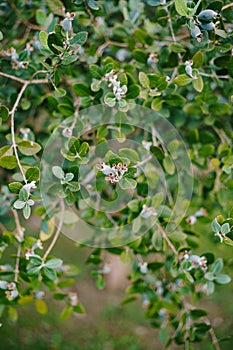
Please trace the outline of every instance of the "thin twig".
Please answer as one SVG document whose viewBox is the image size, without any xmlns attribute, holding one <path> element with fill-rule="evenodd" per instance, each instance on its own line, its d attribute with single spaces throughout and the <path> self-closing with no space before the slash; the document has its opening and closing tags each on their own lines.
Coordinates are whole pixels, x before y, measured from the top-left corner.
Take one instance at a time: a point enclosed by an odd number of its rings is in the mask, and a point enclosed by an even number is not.
<svg viewBox="0 0 233 350">
<path fill-rule="evenodd" d="M 229 79 L 229 75 L 218 75 L 214 72 L 213 74 L 203 73 L 204 72 L 199 72 L 199 75 L 212 78 L 227 79 Z"/>
<path fill-rule="evenodd" d="M 27 183 L 27 180 L 22 166 L 18 155 L 17 146 L 15 138 L 15 128 L 14 121 L 15 112 L 23 95 L 24 92 L 28 85 L 28 81 L 27 83 L 24 83 L 18 95 L 14 105 L 10 113 L 11 115 L 11 128 L 12 144 L 14 151 L 15 156 L 21 173 L 23 178 L 24 182 Z"/>
<path fill-rule="evenodd" d="M 226 5 L 222 7 L 221 11 L 223 11 L 228 8 L 231 7 L 233 7 L 233 2 L 231 3 Z"/>
<path fill-rule="evenodd" d="M 211 326 L 210 330 L 209 328 L 209 333 L 211 337 L 212 341 L 212 343 L 214 346 L 216 350 L 221 350 L 220 347 L 217 337 L 213 328 L 210 321 L 206 316 L 205 319 L 205 320 L 207 324 Z"/>
<path fill-rule="evenodd" d="M 11 120 L 11 127 L 12 145 L 17 162 L 19 168 L 23 178 L 24 182 L 27 183 L 27 180 L 22 166 L 18 155 L 17 146 L 15 136 L 15 121 L 14 116 L 15 118 L 15 113 L 22 97 L 24 92 L 28 86 L 28 85 L 33 84 L 37 84 L 48 83 L 48 79 L 34 79 L 26 80 L 10 75 L 6 73 L 0 72 L 0 76 L 2 76 L 18 82 L 22 84 L 24 84 L 23 85 L 19 93 L 11 111 L 10 110 Z"/>
<path fill-rule="evenodd" d="M 131 167 L 133 168 L 137 168 L 146 163 L 152 159 L 152 155 L 149 156 L 141 161 L 142 162 L 139 162 L 135 165 Z"/>
<path fill-rule="evenodd" d="M 15 273 L 14 280 L 16 282 L 18 281 L 19 267 L 21 252 L 21 245 L 22 244 L 18 243 L 17 252 L 15 268 L 14 273 Z M 14 209 L 12 209 L 12 211 L 14 218 L 16 226 L 16 228 L 18 232 L 19 235 L 23 230 L 23 229 L 20 223 L 19 217 L 17 211 Z"/>
<path fill-rule="evenodd" d="M 21 244 L 18 244 L 17 253 L 16 262 L 15 269 L 14 273 L 15 271 L 14 281 L 17 282 L 18 280 L 19 271 L 19 267 L 21 252 Z"/>
<path fill-rule="evenodd" d="M 60 205 L 61 209 L 60 218 L 57 228 L 57 229 L 54 236 L 52 241 L 51 242 L 42 259 L 44 261 L 45 261 L 47 257 L 53 248 L 56 243 L 57 240 L 61 231 L 63 224 L 65 208 L 64 202 L 62 201 L 61 200 Z"/>
<path fill-rule="evenodd" d="M 177 258 L 179 255 L 179 254 L 172 242 L 171 242 L 163 228 L 159 225 L 157 221 L 156 220 L 156 224 L 159 230 L 162 235 L 163 239 L 164 238 L 168 245 L 175 255 Z"/>
<path fill-rule="evenodd" d="M 24 85 L 25 84 L 29 85 L 32 84 L 43 84 L 48 83 L 48 79 L 37 79 L 25 80 L 8 74 L 3 72 L 0 72 L 0 76 L 2 76 L 8 78 L 12 80 L 14 80 Z M 40 72 L 35 72 L 37 73 L 33 75 L 33 77 L 37 74 L 41 73 L 45 73 L 45 71 L 38 71 Z"/>
</svg>

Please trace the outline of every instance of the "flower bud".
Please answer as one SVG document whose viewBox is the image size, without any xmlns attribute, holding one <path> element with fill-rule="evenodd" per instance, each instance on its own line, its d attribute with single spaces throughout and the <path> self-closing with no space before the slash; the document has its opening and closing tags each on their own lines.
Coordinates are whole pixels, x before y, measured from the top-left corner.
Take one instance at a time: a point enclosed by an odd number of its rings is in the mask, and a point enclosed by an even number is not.
<svg viewBox="0 0 233 350">
<path fill-rule="evenodd" d="M 195 27 L 193 28 L 191 28 L 191 36 L 199 42 L 201 42 L 203 35 L 201 32 L 200 28 L 199 27 L 195 25 Z"/>
<path fill-rule="evenodd" d="M 200 23 L 200 25 L 202 28 L 203 29 L 209 31 L 216 29 L 215 28 L 215 24 L 212 22 L 208 23 Z"/>
<path fill-rule="evenodd" d="M 201 11 L 199 15 L 198 14 L 198 19 L 199 21 L 210 22 L 215 19 L 220 17 L 220 15 L 216 12 L 210 9 L 205 10 Z"/>
</svg>

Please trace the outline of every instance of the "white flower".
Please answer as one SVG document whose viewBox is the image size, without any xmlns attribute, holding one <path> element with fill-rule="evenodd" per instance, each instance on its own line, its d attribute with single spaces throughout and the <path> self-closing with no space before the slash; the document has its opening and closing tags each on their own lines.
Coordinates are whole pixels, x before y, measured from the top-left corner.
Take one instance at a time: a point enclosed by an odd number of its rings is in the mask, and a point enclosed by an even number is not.
<svg viewBox="0 0 233 350">
<path fill-rule="evenodd" d="M 36 181 L 33 181 L 29 183 L 24 185 L 23 188 L 28 192 L 26 193 L 30 194 L 30 192 L 32 189 L 36 189 L 38 187 L 34 184 L 36 184 Z M 33 204 L 29 204 L 29 205 L 33 205 L 34 203 Z"/>
<path fill-rule="evenodd" d="M 38 241 L 32 246 L 32 250 L 39 249 L 41 249 L 42 251 L 43 247 L 42 242 L 40 240 L 36 240 Z"/>
<path fill-rule="evenodd" d="M 152 142 L 148 142 L 144 140 L 142 142 L 142 146 L 148 151 L 149 151 L 151 146 L 152 146 Z"/>
<path fill-rule="evenodd" d="M 109 263 L 105 263 L 103 267 L 101 272 L 104 274 L 109 274 L 111 271 L 110 264 Z"/>
<path fill-rule="evenodd" d="M 78 297 L 77 293 L 73 292 L 69 292 L 68 296 L 69 296 L 71 306 L 76 306 L 78 302 Z"/>
<path fill-rule="evenodd" d="M 152 216 L 157 216 L 157 214 L 156 210 L 152 207 L 148 207 L 146 206 L 148 205 L 144 204 L 142 210 L 140 214 L 143 218 L 147 219 L 151 217 Z"/>
<path fill-rule="evenodd" d="M 148 263 L 146 262 L 141 262 L 137 265 L 139 265 L 140 271 L 142 274 L 146 274 L 148 272 L 148 268 L 147 267 Z"/>
<path fill-rule="evenodd" d="M 68 138 L 72 136 L 72 129 L 67 127 L 63 129 L 62 134 L 63 136 Z"/>
<path fill-rule="evenodd" d="M 197 220 L 196 217 L 197 216 L 192 215 L 190 216 L 186 219 L 186 222 L 190 224 L 191 225 L 195 224 Z"/>
</svg>

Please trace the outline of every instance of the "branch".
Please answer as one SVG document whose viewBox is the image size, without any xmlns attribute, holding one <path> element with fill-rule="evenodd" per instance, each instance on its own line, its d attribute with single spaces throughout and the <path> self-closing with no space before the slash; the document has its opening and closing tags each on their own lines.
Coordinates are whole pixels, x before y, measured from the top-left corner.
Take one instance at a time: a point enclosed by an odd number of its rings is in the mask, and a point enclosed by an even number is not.
<svg viewBox="0 0 233 350">
<path fill-rule="evenodd" d="M 14 273 L 15 271 L 14 281 L 16 282 L 18 281 L 19 267 L 21 252 L 21 245 L 22 244 L 18 243 L 17 253 L 16 260 L 15 268 Z M 20 235 L 20 232 L 23 231 L 23 228 L 22 228 L 20 223 L 18 214 L 16 210 L 12 209 L 12 212 L 14 217 L 17 230 Z"/>
<path fill-rule="evenodd" d="M 26 80 L 10 75 L 6 73 L 0 72 L 0 76 L 2 76 L 11 79 L 20 83 L 23 84 L 23 85 L 19 93 L 11 111 L 10 110 L 11 120 L 11 126 L 12 144 L 17 162 L 19 168 L 23 178 L 24 182 L 27 183 L 27 180 L 22 166 L 18 155 L 17 146 L 15 138 L 15 121 L 14 116 L 15 118 L 15 113 L 22 97 L 24 92 L 28 86 L 28 85 L 33 84 L 39 84 L 48 83 L 48 79 L 36 79 Z"/>
<path fill-rule="evenodd" d="M 27 180 L 22 166 L 18 155 L 17 146 L 15 138 L 15 127 L 14 122 L 15 122 L 14 118 L 16 110 L 21 99 L 25 90 L 27 87 L 29 83 L 27 82 L 26 84 L 25 82 L 20 91 L 13 107 L 10 113 L 11 115 L 11 130 L 12 140 L 12 144 L 17 162 L 21 173 L 23 177 L 24 182 L 27 183 Z"/>
<path fill-rule="evenodd" d="M 211 326 L 210 330 L 209 328 L 209 333 L 211 337 L 213 346 L 214 346 L 216 350 L 221 350 L 220 347 L 217 337 L 213 328 L 210 321 L 206 316 L 205 319 L 205 320 L 207 324 Z"/>
<path fill-rule="evenodd" d="M 57 229 L 52 241 L 51 242 L 49 246 L 42 259 L 43 261 L 44 262 L 51 251 L 56 243 L 57 240 L 61 231 L 63 224 L 65 208 L 64 203 L 62 200 L 60 203 L 61 210 L 60 217 L 60 221 L 59 221 Z"/>
<path fill-rule="evenodd" d="M 223 11 L 228 8 L 231 7 L 233 7 L 233 3 L 229 3 L 231 4 L 228 4 L 222 7 L 221 11 Z"/>
<path fill-rule="evenodd" d="M 8 78 L 12 80 L 14 80 L 24 85 L 25 84 L 29 85 L 32 84 L 43 84 L 48 83 L 48 79 L 37 79 L 25 80 L 8 74 L 3 72 L 0 72 L 0 76 L 2 76 Z M 43 73 L 48 72 L 44 71 L 38 71 L 40 72 L 36 72 L 36 74 Z M 34 75 L 35 77 L 35 74 Z"/>
<path fill-rule="evenodd" d="M 179 254 L 172 242 L 171 242 L 163 228 L 158 224 L 159 223 L 155 221 L 156 224 L 159 230 L 162 235 L 162 236 L 165 240 L 172 251 L 175 255 L 177 258 L 179 255 Z"/>
</svg>

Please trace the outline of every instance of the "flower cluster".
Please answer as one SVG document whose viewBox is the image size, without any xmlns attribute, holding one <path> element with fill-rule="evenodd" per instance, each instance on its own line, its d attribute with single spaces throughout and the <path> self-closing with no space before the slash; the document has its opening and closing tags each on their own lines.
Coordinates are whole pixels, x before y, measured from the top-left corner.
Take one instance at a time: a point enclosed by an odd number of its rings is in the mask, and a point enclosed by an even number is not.
<svg viewBox="0 0 233 350">
<path fill-rule="evenodd" d="M 110 72 L 105 75 L 104 80 L 109 81 L 109 85 L 108 86 L 113 88 L 113 93 L 115 96 L 116 100 L 119 100 L 125 97 L 125 95 L 127 92 L 127 86 L 125 85 L 121 86 L 120 80 L 119 82 L 117 79 L 117 75 L 116 75 L 114 70 L 111 70 Z"/>
<path fill-rule="evenodd" d="M 187 261 L 191 263 L 191 265 L 188 269 L 188 271 L 192 270 L 194 268 L 198 268 L 205 272 L 207 271 L 207 260 L 205 256 L 191 255 L 186 251 L 185 250 L 183 257 L 184 261 Z"/>
<path fill-rule="evenodd" d="M 22 69 L 27 69 L 28 67 L 28 62 L 24 61 L 19 61 L 19 57 L 18 53 L 17 53 L 15 48 L 11 47 L 5 53 L 6 56 L 10 57 L 12 66 L 12 68 L 17 70 Z"/>
<path fill-rule="evenodd" d="M 41 249 L 42 251 L 43 247 L 42 242 L 40 240 L 36 240 L 38 241 L 31 247 L 33 248 L 28 248 L 25 254 L 25 257 L 28 261 L 30 257 L 37 256 L 34 251 L 37 249 Z"/>
<path fill-rule="evenodd" d="M 101 171 L 104 175 L 108 175 L 105 178 L 106 181 L 108 181 L 113 184 L 119 182 L 122 178 L 126 171 L 127 172 L 128 170 L 127 165 L 122 163 L 121 162 L 117 164 L 113 164 L 113 166 L 111 167 L 102 162 L 101 164 L 97 164 L 96 168 Z"/>
<path fill-rule="evenodd" d="M 5 294 L 8 300 L 10 301 L 14 299 L 18 296 L 18 290 L 17 292 L 16 284 L 13 282 L 9 282 L 2 280 L 0 280 L 0 288 L 4 290 L 5 290 Z"/>
</svg>

